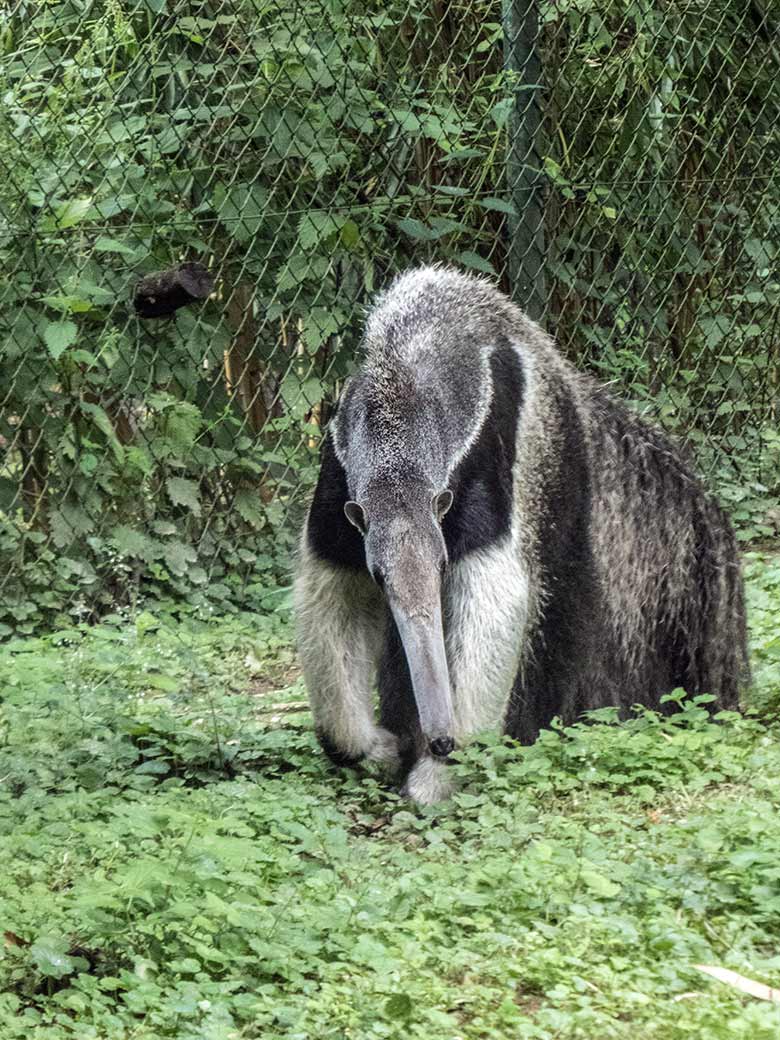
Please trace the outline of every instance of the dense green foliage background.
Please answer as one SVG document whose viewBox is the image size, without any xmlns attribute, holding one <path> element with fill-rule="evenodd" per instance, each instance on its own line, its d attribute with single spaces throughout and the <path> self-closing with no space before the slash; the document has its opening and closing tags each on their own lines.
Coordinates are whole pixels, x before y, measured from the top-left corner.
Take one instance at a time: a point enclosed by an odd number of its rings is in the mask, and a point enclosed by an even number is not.
<svg viewBox="0 0 780 1040">
<path fill-rule="evenodd" d="M 780 87 L 776 26 L 765 0 L 540 0 L 537 9 L 543 83 L 529 86 L 505 71 L 501 8 L 494 0 L 296 3 L 66 0 L 40 4 L 21 1 L 0 12 L 0 432 L 6 451 L 0 477 L 0 634 L 32 632 L 38 624 L 97 618 L 117 605 L 163 595 L 224 610 L 257 603 L 269 578 L 283 569 L 330 403 L 354 361 L 362 306 L 396 269 L 424 259 L 448 260 L 498 277 L 508 290 L 508 225 L 523 227 L 526 182 L 507 191 L 507 132 L 531 98 L 544 114 L 537 150 L 544 191 L 546 323 L 566 352 L 691 441 L 750 537 L 775 532 L 780 448 L 777 411 L 778 94 Z M 218 275 L 218 291 L 204 307 L 144 325 L 130 315 L 127 298 L 138 275 L 184 260 L 201 259 Z"/>
<path fill-rule="evenodd" d="M 666 719 L 641 711 L 622 724 L 602 710 L 589 724 L 545 733 L 533 748 L 510 747 L 495 738 L 462 754 L 459 792 L 450 804 L 422 810 L 403 802 L 380 777 L 331 769 L 316 744 L 291 658 L 284 610 L 197 623 L 145 612 L 8 643 L 0 649 L 0 874 L 0 1035 L 6 1040 L 335 1040 L 416 1037 L 426 1040 L 636 1040 L 776 1040 L 780 1009 L 704 976 L 695 965 L 725 967 L 777 987 L 780 754 L 777 711 L 780 706 L 780 563 L 753 555 L 747 565 L 755 687 L 748 701 L 765 715 L 710 719 L 701 703 L 680 700 L 680 712 Z"/>
</svg>

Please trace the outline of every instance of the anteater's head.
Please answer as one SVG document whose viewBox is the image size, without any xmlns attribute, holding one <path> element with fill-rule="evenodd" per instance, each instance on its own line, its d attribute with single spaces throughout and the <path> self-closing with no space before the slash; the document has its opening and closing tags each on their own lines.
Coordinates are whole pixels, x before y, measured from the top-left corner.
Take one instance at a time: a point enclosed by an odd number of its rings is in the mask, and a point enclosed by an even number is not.
<svg viewBox="0 0 780 1040">
<path fill-rule="evenodd" d="M 448 560 L 441 523 L 453 500 L 452 492 L 445 488 L 437 488 L 405 466 L 402 476 L 386 473 L 370 481 L 362 490 L 359 501 L 348 501 L 344 508 L 346 518 L 363 533 L 368 571 L 385 596 L 404 648 L 423 734 L 431 754 L 444 758 L 454 749 L 452 701 L 444 640 L 441 600 L 442 582 Z"/>
</svg>

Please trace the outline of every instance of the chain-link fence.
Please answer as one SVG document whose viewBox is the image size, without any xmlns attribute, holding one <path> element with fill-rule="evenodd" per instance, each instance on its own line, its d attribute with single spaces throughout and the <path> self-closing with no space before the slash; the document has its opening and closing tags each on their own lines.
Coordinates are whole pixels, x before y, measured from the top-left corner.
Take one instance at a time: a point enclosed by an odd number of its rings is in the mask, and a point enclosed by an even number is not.
<svg viewBox="0 0 780 1040">
<path fill-rule="evenodd" d="M 0 633 L 30 631 L 38 622 L 99 616 L 143 595 L 167 595 L 226 608 L 257 602 L 286 549 L 316 468 L 317 442 L 340 383 L 354 362 L 364 304 L 400 267 L 435 258 L 492 275 L 555 334 L 564 352 L 684 435 L 734 504 L 750 486 L 768 495 L 778 486 L 778 248 L 780 244 L 780 15 L 773 0 L 394 0 L 224 0 L 215 3 L 23 0 L 0 10 L 0 370 L 2 374 L 0 505 Z M 132 310 L 132 288 L 145 274 L 195 260 L 213 272 L 217 286 L 207 302 L 143 322 Z"/>
</svg>

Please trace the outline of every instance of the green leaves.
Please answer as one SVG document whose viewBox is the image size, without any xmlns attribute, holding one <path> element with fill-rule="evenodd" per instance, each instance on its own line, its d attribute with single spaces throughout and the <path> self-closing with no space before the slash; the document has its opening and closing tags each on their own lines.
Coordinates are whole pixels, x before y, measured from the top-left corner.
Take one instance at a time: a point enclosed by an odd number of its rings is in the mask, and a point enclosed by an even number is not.
<svg viewBox="0 0 780 1040">
<path fill-rule="evenodd" d="M 38 971 L 45 977 L 58 980 L 79 970 L 84 970 L 88 967 L 88 963 L 83 957 L 73 956 L 69 953 L 69 943 L 61 937 L 50 936 L 38 939 L 30 946 L 30 956 Z"/>
<path fill-rule="evenodd" d="M 323 384 L 319 379 L 312 377 L 302 380 L 296 374 L 291 374 L 283 381 L 281 389 L 281 396 L 290 415 L 294 418 L 300 420 L 322 400 L 324 392 Z"/>
<path fill-rule="evenodd" d="M 662 719 L 645 712 L 621 722 L 608 710 L 577 726 L 547 733 L 530 749 L 492 737 L 458 754 L 459 793 L 452 803 L 420 809 L 401 801 L 391 784 L 368 771 L 333 772 L 316 745 L 300 679 L 292 669 L 291 632 L 271 611 L 213 618 L 182 615 L 179 604 L 159 604 L 159 609 L 0 646 L 4 731 L 0 745 L 5 994 L 0 1002 L 0 1033 L 21 1040 L 37 1016 L 54 1021 L 57 1040 L 80 1040 L 86 1027 L 108 1037 L 138 1032 L 139 1015 L 154 1019 L 157 1033 L 221 1040 L 232 1033 L 321 1037 L 338 1028 L 356 1037 L 545 1036 L 574 1040 L 587 1036 L 775 1040 L 777 1012 L 742 993 L 713 986 L 702 999 L 677 996 L 703 991 L 696 965 L 731 966 L 749 979 L 777 983 L 777 967 L 766 940 L 776 926 L 780 744 L 776 728 L 733 714 L 715 723 L 676 693 L 682 714 Z M 765 664 L 780 602 L 780 572 L 771 558 L 748 561 L 755 648 Z"/>
<path fill-rule="evenodd" d="M 185 478 L 171 477 L 166 480 L 165 488 L 172 503 L 184 506 L 196 516 L 200 516 L 201 508 L 197 484 L 193 481 Z"/>
<path fill-rule="evenodd" d="M 621 886 L 595 870 L 588 867 L 584 867 L 581 872 L 580 877 L 582 881 L 595 895 L 609 899 L 613 898 L 619 894 L 621 890 Z"/>
<path fill-rule="evenodd" d="M 263 226 L 265 209 L 267 204 L 268 194 L 266 189 L 254 181 L 249 184 L 236 184 L 227 188 L 223 185 L 218 185 L 214 194 L 214 202 L 219 218 L 223 222 L 228 233 L 239 243 L 247 244 L 260 232 Z"/>
<path fill-rule="evenodd" d="M 477 254 L 470 251 L 466 251 L 458 254 L 458 260 L 465 266 L 477 271 L 495 276 L 496 272 L 492 264 Z"/>
<path fill-rule="evenodd" d="M 67 348 L 75 343 L 78 333 L 78 327 L 72 322 L 63 320 L 49 323 L 44 330 L 44 339 L 50 355 L 55 362 L 62 355 Z"/>
<path fill-rule="evenodd" d="M 157 554 L 156 546 L 146 535 L 139 531 L 125 525 L 121 525 L 114 529 L 111 535 L 111 540 L 118 553 L 124 556 L 137 558 L 149 562 L 154 559 Z"/>
<path fill-rule="evenodd" d="M 184 576 L 193 565 L 197 563 L 198 557 L 196 550 L 185 542 L 177 540 L 165 544 L 163 557 L 167 566 L 175 576 Z"/>
<path fill-rule="evenodd" d="M 56 229 L 65 229 L 73 227 L 81 223 L 90 212 L 93 202 L 91 197 L 73 199 L 54 206 L 52 215 L 43 217 L 41 221 L 41 230 L 50 231 Z"/>
<path fill-rule="evenodd" d="M 780 455 L 772 437 L 772 344 L 767 325 L 777 303 L 778 212 L 772 180 L 780 139 L 771 118 L 775 59 L 765 34 L 741 32 L 744 11 L 729 0 L 712 36 L 701 42 L 696 12 L 660 13 L 656 5 L 541 4 L 538 18 L 571 44 L 544 54 L 544 86 L 522 83 L 503 64 L 504 26 L 486 6 L 466 5 L 455 31 L 429 6 L 304 3 L 293 26 L 283 7 L 254 1 L 232 10 L 177 11 L 165 0 L 94 6 L 85 37 L 79 6 L 31 5 L 0 30 L 4 67 L 0 152 L 11 174 L 0 187 L 0 258 L 9 274 L 0 290 L 0 373 L 9 421 L 25 415 L 25 426 L 0 432 L 13 446 L 1 498 L 10 508 L 0 535 L 11 598 L 0 603 L 0 625 L 59 623 L 59 615 L 96 617 L 143 596 L 178 595 L 188 607 L 248 605 L 269 572 L 282 573 L 294 534 L 290 518 L 314 481 L 321 424 L 356 360 L 365 304 L 396 272 L 417 263 L 450 262 L 508 284 L 511 241 L 522 251 L 530 180 L 536 177 L 543 199 L 547 327 L 555 329 L 569 357 L 615 385 L 689 441 L 727 499 L 745 540 L 776 537 Z M 128 300 L 136 277 L 187 259 L 217 260 L 219 286 L 209 303 L 147 325 L 131 317 Z M 536 99 L 545 112 L 541 155 L 518 144 L 522 184 L 506 168 L 507 149 L 524 107 Z M 117 556 L 116 530 L 148 538 L 153 549 Z M 64 549 L 98 577 L 92 585 L 54 559 Z M 23 484 L 24 451 L 34 445 L 37 457 Z M 724 109 L 722 71 L 731 76 Z"/>
<path fill-rule="evenodd" d="M 326 211 L 318 211 L 314 210 L 303 215 L 300 222 L 298 237 L 301 247 L 307 249 L 333 236 L 340 230 L 343 219 Z"/>
<path fill-rule="evenodd" d="M 142 258 L 145 250 L 138 246 L 134 247 L 130 245 L 122 239 L 107 237 L 109 236 L 99 236 L 95 241 L 93 248 L 96 253 L 118 254 L 134 261 Z"/>
<path fill-rule="evenodd" d="M 447 217 L 431 216 L 426 224 L 414 218 L 404 218 L 396 222 L 398 229 L 411 238 L 421 241 L 433 242 L 448 235 L 467 231 L 466 226 L 460 222 Z"/>
<path fill-rule="evenodd" d="M 479 206 L 486 209 L 515 216 L 517 215 L 517 209 L 513 202 L 496 197 L 490 196 L 475 200 Z"/>
<path fill-rule="evenodd" d="M 437 237 L 433 230 L 420 221 L 414 218 L 404 218 L 397 221 L 396 225 L 399 231 L 413 239 L 421 241 L 432 241 Z"/>
<path fill-rule="evenodd" d="M 360 231 L 357 223 L 347 215 L 321 210 L 310 210 L 302 216 L 299 224 L 298 241 L 302 249 L 309 250 L 316 246 L 336 243 L 348 250 L 354 249 L 360 241 Z"/>
</svg>

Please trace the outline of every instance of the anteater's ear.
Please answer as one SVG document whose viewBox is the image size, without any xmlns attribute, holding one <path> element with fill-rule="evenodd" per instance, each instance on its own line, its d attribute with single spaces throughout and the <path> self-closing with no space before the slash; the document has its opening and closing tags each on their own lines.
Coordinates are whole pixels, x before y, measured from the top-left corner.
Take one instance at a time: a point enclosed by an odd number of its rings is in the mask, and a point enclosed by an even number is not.
<svg viewBox="0 0 780 1040">
<path fill-rule="evenodd" d="M 360 531 L 365 536 L 367 529 L 367 523 L 365 513 L 362 507 L 356 501 L 347 501 L 344 506 L 344 513 L 348 521 Z"/>
<path fill-rule="evenodd" d="M 434 513 L 440 522 L 452 506 L 453 499 L 453 494 L 451 490 L 447 489 L 433 496 L 432 505 Z"/>
</svg>

